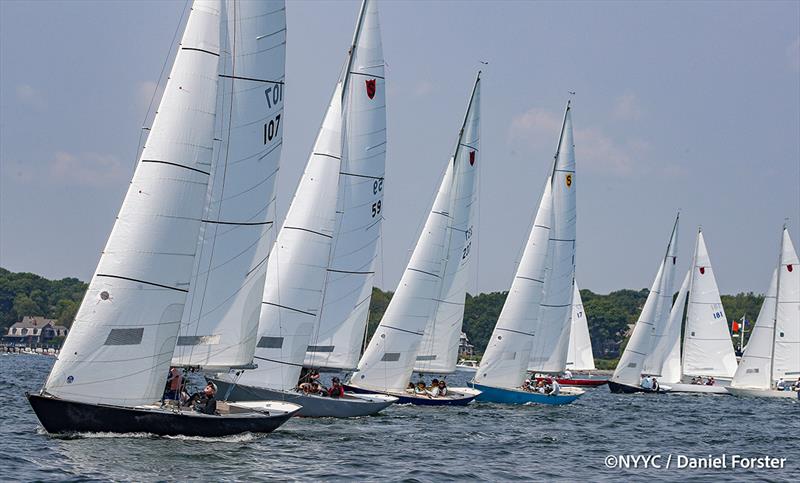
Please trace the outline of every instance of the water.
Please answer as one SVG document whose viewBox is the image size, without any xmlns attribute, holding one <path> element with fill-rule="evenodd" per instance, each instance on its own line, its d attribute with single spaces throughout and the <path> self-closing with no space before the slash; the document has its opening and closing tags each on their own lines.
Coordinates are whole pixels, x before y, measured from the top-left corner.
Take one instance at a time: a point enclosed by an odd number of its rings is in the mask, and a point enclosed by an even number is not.
<svg viewBox="0 0 800 483">
<path fill-rule="evenodd" d="M 559 407 L 516 407 L 481 403 L 464 408 L 392 406 L 378 416 L 346 420 L 293 419 L 271 435 L 247 435 L 225 438 L 163 438 L 146 435 L 122 436 L 106 434 L 55 438 L 44 433 L 24 398 L 24 392 L 38 390 L 54 361 L 50 357 L 31 355 L 1 355 L 0 360 L 0 393 L 5 402 L 0 433 L 0 479 L 31 480 L 128 481 L 185 480 L 391 480 L 395 481 L 534 480 L 616 480 L 630 478 L 669 481 L 749 480 L 756 479 L 796 481 L 800 464 L 800 405 L 796 401 L 743 399 L 726 396 L 663 395 L 613 395 L 605 387 L 593 390 L 572 405 Z M 604 461 L 608 455 L 660 454 L 663 467 L 668 454 L 695 457 L 723 455 L 787 457 L 785 469 L 606 469 Z M 469 377 L 463 373 L 447 379 L 453 387 Z"/>
</svg>

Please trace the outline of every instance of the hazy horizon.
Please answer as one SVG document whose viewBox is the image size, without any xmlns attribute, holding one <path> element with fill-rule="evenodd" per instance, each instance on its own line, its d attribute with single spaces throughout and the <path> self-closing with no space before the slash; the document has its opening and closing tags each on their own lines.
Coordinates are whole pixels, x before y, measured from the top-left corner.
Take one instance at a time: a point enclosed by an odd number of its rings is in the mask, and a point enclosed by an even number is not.
<svg viewBox="0 0 800 483">
<path fill-rule="evenodd" d="M 376 286 L 393 292 L 425 219 L 461 123 L 475 72 L 483 67 L 480 212 L 477 228 L 478 267 L 470 293 L 508 290 L 552 160 L 564 104 L 573 90 L 578 202 L 577 282 L 596 293 L 649 287 L 665 249 L 676 212 L 681 209 L 678 281 L 692 254 L 697 226 L 702 225 L 721 293 L 764 292 L 777 259 L 781 225 L 787 217 L 795 247 L 800 240 L 800 2 L 464 2 L 389 2 L 379 3 L 387 72 L 388 147 L 383 242 Z M 132 175 L 141 127 L 186 2 L 29 2 L 5 1 L 0 3 L 0 267 L 56 278 L 73 277 L 89 281 Z M 286 213 L 353 33 L 358 1 L 339 2 L 288 1 L 286 121 L 278 191 L 279 222 Z"/>
</svg>

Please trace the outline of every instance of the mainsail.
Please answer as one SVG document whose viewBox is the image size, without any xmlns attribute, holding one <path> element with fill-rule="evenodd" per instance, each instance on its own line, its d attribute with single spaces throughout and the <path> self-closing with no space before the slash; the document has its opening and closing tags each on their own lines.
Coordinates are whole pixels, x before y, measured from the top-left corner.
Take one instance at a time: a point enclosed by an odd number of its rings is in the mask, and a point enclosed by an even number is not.
<svg viewBox="0 0 800 483">
<path fill-rule="evenodd" d="M 158 400 L 162 394 L 190 283 L 212 161 L 214 130 L 217 97 L 221 6 L 219 1 L 197 0 L 193 6 L 156 116 L 120 211 L 63 348 L 45 384 L 44 391 L 60 398 L 81 402 L 120 405 L 140 405 Z"/>
<path fill-rule="evenodd" d="M 273 234 L 275 186 L 282 144 L 286 28 L 284 0 L 249 2 L 228 0 L 223 11 L 219 77 L 220 81 L 214 162 L 199 244 L 186 307 L 184 311 L 173 364 L 210 367 L 246 366 L 252 363 L 267 261 Z"/>
<path fill-rule="evenodd" d="M 349 91 L 345 85 L 352 82 L 360 83 L 362 76 L 343 69 L 304 172 L 268 263 L 267 276 L 259 326 L 259 334 L 255 357 L 258 369 L 244 372 L 238 380 L 241 384 L 287 390 L 295 387 L 320 313 L 336 224 L 336 210 L 342 154 L 343 139 L 347 137 L 344 120 L 348 115 L 342 113 L 342 105 L 354 105 L 343 98 Z M 365 40 L 357 32 L 355 36 L 357 43 Z M 357 29 L 364 27 L 360 15 Z M 357 90 L 355 95 L 367 95 L 361 90 Z M 351 48 L 345 66 L 349 65 Z M 380 186 L 381 180 L 372 180 Z"/>
<path fill-rule="evenodd" d="M 323 304 L 305 359 L 305 366 L 345 369 L 353 369 L 358 361 L 367 322 L 383 214 L 383 196 L 386 150 L 386 122 L 384 62 L 377 5 L 376 1 L 365 1 L 362 5 L 346 71 L 349 81 L 345 82 L 343 113 L 345 138 L 343 143 L 338 197 L 336 227 L 324 291 Z"/>
<path fill-rule="evenodd" d="M 547 274 L 538 322 L 535 328 L 529 370 L 547 372 L 561 372 L 565 369 L 569 344 L 575 264 L 576 210 L 575 158 L 570 104 L 568 103 L 565 112 L 557 149 L 552 177 L 553 214 L 549 240 L 550 254 L 550 268 Z"/>
<path fill-rule="evenodd" d="M 590 335 L 588 328 L 587 318 L 584 311 L 579 289 L 576 282 L 574 288 L 571 318 L 571 327 L 566 368 L 574 370 L 596 370 L 594 360 Z"/>
<path fill-rule="evenodd" d="M 782 235 L 779 264 L 773 273 L 769 289 L 766 295 L 741 362 L 730 386 L 762 389 L 767 390 L 773 388 L 776 381 L 785 378 L 791 381 L 800 376 L 800 274 L 798 265 L 800 261 L 785 225 Z"/>
<path fill-rule="evenodd" d="M 737 366 L 735 354 L 719 292 L 702 232 L 698 230 L 696 246 L 692 267 L 692 273 L 689 291 L 683 350 L 682 374 L 686 376 L 710 376 L 729 379 L 733 377 Z"/>
<path fill-rule="evenodd" d="M 529 237 L 509 292 L 474 379 L 476 383 L 497 387 L 513 389 L 521 386 L 525 378 L 532 348 L 533 330 L 537 322 L 544 284 L 545 266 L 552 214 L 552 193 L 551 178 L 548 177 L 530 233 Z"/>
<path fill-rule="evenodd" d="M 404 390 L 414 369 L 423 336 L 436 317 L 444 317 L 437 323 L 451 325 L 456 323 L 452 318 L 456 312 L 463 314 L 464 291 L 457 300 L 454 287 L 458 287 L 459 273 L 466 271 L 471 256 L 472 219 L 475 188 L 479 158 L 480 78 L 479 72 L 470 100 L 469 105 L 453 156 L 450 161 L 423 230 L 398 287 L 351 380 L 352 385 L 375 390 L 400 392 Z M 456 326 L 461 327 L 460 314 Z"/>
</svg>

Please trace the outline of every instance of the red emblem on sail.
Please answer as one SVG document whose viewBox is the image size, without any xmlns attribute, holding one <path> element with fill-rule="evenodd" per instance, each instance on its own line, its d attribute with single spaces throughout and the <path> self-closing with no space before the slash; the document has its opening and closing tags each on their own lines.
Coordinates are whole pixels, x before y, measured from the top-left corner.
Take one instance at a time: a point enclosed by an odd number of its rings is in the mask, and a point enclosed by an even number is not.
<svg viewBox="0 0 800 483">
<path fill-rule="evenodd" d="M 699 267 L 700 274 L 704 274 L 705 272 L 705 267 Z"/>
<path fill-rule="evenodd" d="M 375 95 L 376 91 L 376 79 L 372 79 L 370 80 L 366 80 L 366 90 L 367 96 L 371 99 L 373 99 Z"/>
<path fill-rule="evenodd" d="M 469 156 L 469 161 L 470 165 L 474 165 L 475 159 L 475 151 L 470 151 Z"/>
<path fill-rule="evenodd" d="M 790 272 L 794 271 L 793 270 L 793 266 L 790 264 L 787 265 L 787 270 Z"/>
</svg>

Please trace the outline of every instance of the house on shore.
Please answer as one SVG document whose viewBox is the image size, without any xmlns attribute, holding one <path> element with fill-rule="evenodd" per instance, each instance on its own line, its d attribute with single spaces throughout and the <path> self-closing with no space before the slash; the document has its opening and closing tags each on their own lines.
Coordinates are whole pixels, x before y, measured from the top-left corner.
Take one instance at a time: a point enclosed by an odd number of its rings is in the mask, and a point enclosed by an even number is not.
<svg viewBox="0 0 800 483">
<path fill-rule="evenodd" d="M 33 346 L 41 344 L 47 344 L 59 337 L 65 337 L 69 331 L 66 327 L 59 325 L 57 319 L 50 319 L 39 316 L 24 316 L 22 320 L 9 327 L 6 335 L 2 337 L 4 343 L 9 345 L 22 346 Z"/>
</svg>

